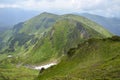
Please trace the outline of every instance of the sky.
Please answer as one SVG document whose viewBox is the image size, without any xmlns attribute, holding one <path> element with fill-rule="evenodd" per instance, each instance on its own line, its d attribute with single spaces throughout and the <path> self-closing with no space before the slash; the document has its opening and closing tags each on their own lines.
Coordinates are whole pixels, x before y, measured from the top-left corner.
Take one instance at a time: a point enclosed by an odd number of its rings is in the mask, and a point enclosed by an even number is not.
<svg viewBox="0 0 120 80">
<path fill-rule="evenodd" d="M 16 8 L 26 10 L 45 12 L 45 11 L 48 12 L 63 14 L 68 13 L 90 13 L 94 14 L 101 15 L 108 17 L 120 17 L 120 0 L 0 0 L 0 9 L 11 8 L 11 9 Z"/>
</svg>

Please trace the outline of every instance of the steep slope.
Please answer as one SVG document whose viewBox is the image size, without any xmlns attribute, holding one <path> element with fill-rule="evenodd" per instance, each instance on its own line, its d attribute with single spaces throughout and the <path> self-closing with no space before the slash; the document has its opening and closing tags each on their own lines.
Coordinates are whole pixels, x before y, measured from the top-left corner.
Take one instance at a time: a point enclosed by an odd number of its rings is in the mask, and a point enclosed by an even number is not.
<svg viewBox="0 0 120 80">
<path fill-rule="evenodd" d="M 18 51 L 18 53 L 21 49 L 21 51 L 25 51 L 27 50 L 37 42 L 39 38 L 41 38 L 42 35 L 43 37 L 44 32 L 48 31 L 56 21 L 58 17 L 58 16 L 53 14 L 47 13 L 46 12 L 41 14 L 37 16 L 36 16 L 29 20 L 24 22 L 19 23 L 15 25 L 14 26 L 11 33 L 12 35 L 6 43 L 7 45 L 5 46 L 9 48 L 7 49 L 6 49 L 4 53 L 12 52 L 13 53 L 14 51 Z"/>
<path fill-rule="evenodd" d="M 0 64 L 0 80 L 34 80 L 34 78 L 38 76 L 38 73 L 39 71 L 31 69 L 24 67 L 22 67 L 18 65 L 17 66 L 9 63 L 5 64 Z"/>
<path fill-rule="evenodd" d="M 6 44 L 7 44 L 4 49 L 5 49 L 2 56 L 2 54 L 0 54 L 0 78 L 1 76 L 3 80 L 6 79 L 12 80 L 16 79 L 25 80 L 23 79 L 29 80 L 34 78 L 32 77 L 36 77 L 36 74 L 39 73 L 35 71 L 30 69 L 26 69 L 25 66 L 33 66 L 38 65 L 44 63 L 48 61 L 50 62 L 51 61 L 57 60 L 66 55 L 70 48 L 77 47 L 78 44 L 82 43 L 88 39 L 92 38 L 96 38 L 98 39 L 110 37 L 113 35 L 99 25 L 83 17 L 75 15 L 63 15 L 61 16 L 48 13 L 43 13 L 27 21 L 19 23 L 20 24 L 15 25 L 11 33 L 12 33 L 11 37 L 9 38 L 10 39 L 6 38 Z M 28 77 L 31 76 L 31 78 Z M 10 72 L 9 74 L 7 73 Z"/>
<path fill-rule="evenodd" d="M 77 46 L 77 44 L 81 43 L 90 38 L 103 38 L 112 36 L 112 34 L 107 31 L 103 28 L 95 23 L 85 18 L 79 16 L 73 15 L 65 15 L 61 16 L 59 20 L 55 23 L 50 31 L 49 30 L 43 38 L 42 36 L 42 39 L 38 42 L 30 53 L 29 55 L 30 55 L 28 59 L 27 58 L 27 63 L 37 63 L 42 62 L 46 60 L 48 60 L 52 58 L 52 59 L 62 56 L 60 55 L 64 55 L 71 47 L 73 47 Z"/>
<path fill-rule="evenodd" d="M 80 44 L 75 48 L 70 49 L 65 57 L 64 56 L 59 64 L 48 69 L 43 71 L 42 73 L 39 73 L 39 78 L 38 76 L 37 80 L 119 80 L 120 78 L 120 59 L 120 37 L 111 37 L 113 38 L 103 39 L 90 39 L 87 41 L 81 44 Z"/>
<path fill-rule="evenodd" d="M 19 63 L 20 61 L 24 64 L 38 64 L 44 61 L 48 61 L 52 59 L 54 59 L 53 60 L 65 54 L 70 48 L 78 46 L 76 45 L 80 43 L 81 43 L 90 38 L 103 38 L 110 37 L 113 35 L 110 33 L 101 26 L 93 22 L 86 18 L 80 16 L 69 14 L 65 15 L 61 15 L 61 16 L 45 12 L 27 21 L 23 22 L 20 23 L 14 26 L 12 35 L 8 41 L 3 53 L 8 53 L 13 55 L 15 54 L 17 59 L 19 56 Z M 12 59 L 11 62 L 13 62 L 18 63 L 17 60 Z"/>
<path fill-rule="evenodd" d="M 101 25 L 111 32 L 116 35 L 120 35 L 120 19 L 116 18 L 109 18 L 96 15 L 85 13 L 81 14 L 80 15 L 85 17 Z"/>
<path fill-rule="evenodd" d="M 0 28 L 0 40 L 1 38 L 0 42 L 2 40 L 4 40 L 5 43 L 6 39 L 3 38 L 8 37 L 7 34 L 10 32 L 11 28 L 1 27 Z"/>
<path fill-rule="evenodd" d="M 3 34 L 7 29 L 8 28 L 0 27 L 0 35 L 1 33 L 0 38 L 0 50 L 2 48 L 3 42 L 3 35 L 2 37 Z"/>
<path fill-rule="evenodd" d="M 4 51 L 5 48 L 6 50 L 6 46 L 9 39 L 12 35 L 12 30 L 8 28 L 7 29 L 5 28 L 2 29 L 1 27 L 0 30 L 1 28 L 0 35 L 0 53 Z"/>
<path fill-rule="evenodd" d="M 19 32 L 21 33 L 32 34 L 39 34 L 46 30 L 46 29 L 50 27 L 55 23 L 59 16 L 57 15 L 45 12 L 41 14 L 37 16 L 36 16 L 29 20 L 25 22 L 24 22 L 23 26 L 20 30 Z"/>
<path fill-rule="evenodd" d="M 100 25 L 92 21 L 91 20 L 84 17 L 71 14 L 68 14 L 62 17 L 65 17 L 70 18 L 74 20 L 76 20 L 82 23 L 87 25 L 89 27 L 93 29 L 103 35 L 109 37 L 110 35 L 110 33 L 104 28 Z"/>
</svg>

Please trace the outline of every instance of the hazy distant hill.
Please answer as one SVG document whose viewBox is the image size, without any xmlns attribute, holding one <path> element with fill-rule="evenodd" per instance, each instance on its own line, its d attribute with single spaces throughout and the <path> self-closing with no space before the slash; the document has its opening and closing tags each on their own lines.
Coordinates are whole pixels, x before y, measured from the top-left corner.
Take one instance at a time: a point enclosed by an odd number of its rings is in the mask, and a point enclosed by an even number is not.
<svg viewBox="0 0 120 80">
<path fill-rule="evenodd" d="M 1 27 L 0 28 L 0 34 L 1 34 L 7 30 L 11 28 Z"/>
<path fill-rule="evenodd" d="M 7 9 L 0 9 L 0 27 L 13 27 L 13 25 L 18 23 L 21 22 L 22 22 L 29 19 L 34 16 L 38 14 L 38 12 L 34 11 L 30 11 L 18 9 L 5 8 Z"/>
<path fill-rule="evenodd" d="M 109 18 L 97 15 L 96 15 L 85 13 L 81 14 L 78 14 L 85 17 L 89 19 L 94 21 L 94 22 L 98 23 L 104 27 L 111 32 L 116 35 L 119 35 L 120 37 L 120 19 L 118 18 Z"/>
</svg>

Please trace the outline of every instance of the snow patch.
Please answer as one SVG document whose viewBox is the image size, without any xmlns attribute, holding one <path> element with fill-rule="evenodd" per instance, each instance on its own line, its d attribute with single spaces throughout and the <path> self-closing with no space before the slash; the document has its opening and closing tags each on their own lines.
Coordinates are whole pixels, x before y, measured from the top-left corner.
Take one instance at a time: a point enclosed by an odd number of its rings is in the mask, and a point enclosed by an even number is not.
<svg viewBox="0 0 120 80">
<path fill-rule="evenodd" d="M 14 57 L 11 55 L 6 56 L 9 58 Z"/>
<path fill-rule="evenodd" d="M 35 66 L 34 69 L 39 70 L 43 69 L 42 68 L 46 69 L 52 66 L 57 65 L 57 63 L 52 63 L 48 64 L 39 66 Z"/>
</svg>

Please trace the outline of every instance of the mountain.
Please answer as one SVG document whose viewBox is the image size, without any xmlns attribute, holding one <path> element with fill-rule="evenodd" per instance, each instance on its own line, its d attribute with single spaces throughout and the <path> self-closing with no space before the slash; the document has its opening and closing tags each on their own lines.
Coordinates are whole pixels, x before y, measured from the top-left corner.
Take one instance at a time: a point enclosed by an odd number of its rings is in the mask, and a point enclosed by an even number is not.
<svg viewBox="0 0 120 80">
<path fill-rule="evenodd" d="M 110 37 L 113 35 L 110 33 L 101 26 L 92 21 L 89 20 L 89 19 L 79 16 L 71 14 L 61 15 L 57 15 L 45 12 L 41 14 L 37 16 L 36 16 L 31 19 L 24 22 L 22 22 L 14 26 L 12 33 L 13 34 L 6 43 L 6 47 L 1 50 L 5 50 L 1 53 L 16 54 L 23 61 L 25 58 L 24 64 L 36 64 L 45 61 L 49 61 L 50 59 L 54 59 L 53 60 L 65 54 L 71 48 L 77 46 L 77 44 L 81 43 L 90 38 L 103 38 Z M 13 61 L 15 61 L 14 59 Z"/>
<path fill-rule="evenodd" d="M 110 33 L 100 26 L 93 22 L 83 17 L 77 16 L 78 15 L 73 15 L 67 14 L 69 15 L 65 15 L 61 16 L 59 20 L 55 23 L 50 31 L 48 31 L 48 33 L 39 41 L 38 42 L 33 49 L 29 55 L 32 56 L 28 59 L 27 63 L 39 63 L 40 61 L 42 62 L 46 60 L 48 60 L 52 58 L 56 58 L 62 55 L 66 54 L 66 52 L 70 49 L 68 48 L 74 47 L 79 43 L 81 43 L 90 38 L 101 38 L 110 37 L 111 35 Z M 43 55 L 41 56 L 38 55 Z"/>
<path fill-rule="evenodd" d="M 0 29 L 0 34 L 4 33 L 5 31 L 9 29 L 10 28 L 2 27 Z"/>
<path fill-rule="evenodd" d="M 5 27 L 0 27 L 0 52 L 4 51 L 3 50 L 3 49 L 8 41 L 9 37 L 10 38 L 12 34 L 11 30 L 12 32 L 11 28 Z"/>
<path fill-rule="evenodd" d="M 120 19 L 118 18 L 110 18 L 96 15 L 92 14 L 85 13 L 81 14 L 78 14 L 85 17 L 101 25 L 112 33 L 119 36 L 120 34 Z"/>
<path fill-rule="evenodd" d="M 14 79 L 21 80 L 33 79 L 38 73 L 39 72 L 25 67 L 28 66 L 30 66 L 28 67 L 39 65 L 43 63 L 54 61 L 61 59 L 63 56 L 67 55 L 67 52 L 72 48 L 76 48 L 78 44 L 79 44 L 83 43 L 89 39 L 93 38 L 100 39 L 107 38 L 113 36 L 111 33 L 98 24 L 84 17 L 76 15 L 70 14 L 62 15 L 58 15 L 45 12 L 39 15 L 32 18 L 24 22 L 21 22 L 15 25 L 14 26 L 12 29 L 4 33 L 4 34 L 2 37 L 2 42 L 4 42 L 4 46 L 2 46 L 0 54 L 0 76 L 3 80 L 7 79 L 14 80 Z M 8 75 L 8 72 L 12 72 L 10 73 Z M 22 71 L 22 75 L 21 73 Z M 30 79 L 29 77 L 30 75 Z"/>
<path fill-rule="evenodd" d="M 81 44 L 80 44 L 76 47 L 75 48 L 71 48 L 66 55 L 67 56 L 64 56 L 58 65 L 56 65 L 46 70 L 44 70 L 40 73 L 39 74 L 38 78 L 35 79 L 38 80 L 105 80 L 103 79 L 110 80 L 119 80 L 120 78 L 120 74 L 119 76 L 120 70 L 120 51 L 120 37 L 115 36 L 115 37 L 110 38 L 106 39 L 90 39 Z"/>
<path fill-rule="evenodd" d="M 59 16 L 57 15 L 45 12 L 43 13 L 39 14 L 41 15 L 36 16 L 31 19 L 24 22 L 23 24 L 24 25 L 20 27 L 22 28 L 16 31 L 16 32 L 20 33 L 33 34 L 38 34 L 38 35 L 43 32 L 48 28 L 50 27 L 55 23 Z M 16 25 L 15 24 L 14 29 L 18 28 L 18 25 L 20 24 Z"/>
<path fill-rule="evenodd" d="M 29 19 L 38 14 L 38 12 L 34 11 L 28 11 L 30 10 L 26 11 L 28 10 L 14 9 L 16 8 L 12 9 L 10 8 L 6 8 L 2 9 L 1 7 L 0 12 L 0 28 L 3 27 L 13 27 L 13 25 L 18 23 L 21 22 L 22 22 Z"/>
</svg>

